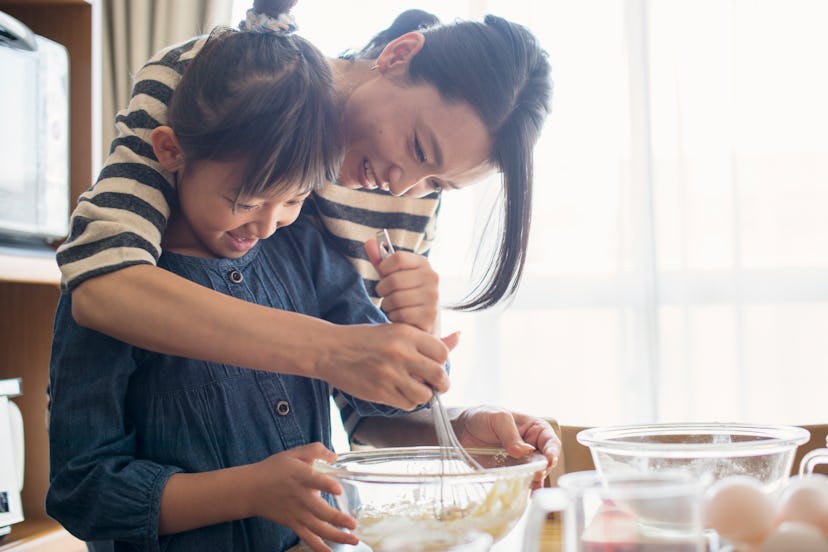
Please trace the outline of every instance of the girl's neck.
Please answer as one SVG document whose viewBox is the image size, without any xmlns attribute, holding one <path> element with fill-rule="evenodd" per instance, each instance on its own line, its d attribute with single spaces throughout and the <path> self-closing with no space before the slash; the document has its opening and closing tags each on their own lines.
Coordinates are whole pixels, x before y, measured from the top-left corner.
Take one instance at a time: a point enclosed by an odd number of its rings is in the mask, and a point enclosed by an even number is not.
<svg viewBox="0 0 828 552">
<path fill-rule="evenodd" d="M 217 258 L 213 254 L 208 251 L 198 239 L 192 231 L 188 223 L 178 210 L 173 210 L 169 217 L 167 226 L 162 236 L 162 250 L 188 256 L 208 258 Z"/>
</svg>

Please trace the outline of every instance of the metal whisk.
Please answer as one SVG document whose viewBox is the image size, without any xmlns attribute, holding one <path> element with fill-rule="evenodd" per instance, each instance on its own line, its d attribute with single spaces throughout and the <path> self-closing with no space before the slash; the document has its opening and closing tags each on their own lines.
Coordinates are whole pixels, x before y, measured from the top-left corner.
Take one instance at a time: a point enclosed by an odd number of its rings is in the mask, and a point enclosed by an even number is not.
<svg viewBox="0 0 828 552">
<path fill-rule="evenodd" d="M 480 470 L 484 468 L 462 447 L 454 431 L 448 414 L 442 403 L 439 392 L 434 390 L 430 404 L 433 415 L 433 419 L 439 447 L 441 451 L 441 457 L 444 461 L 444 465 L 449 465 L 451 460 L 460 460 L 473 470 Z M 381 256 L 383 259 L 396 252 L 389 235 L 387 229 L 377 231 L 376 236 Z"/>
<path fill-rule="evenodd" d="M 436 391 L 433 391 L 432 398 L 430 402 L 434 424 L 441 455 L 441 459 L 446 467 L 452 465 L 454 460 L 458 460 L 467 465 L 472 470 L 483 470 L 482 466 L 470 455 L 460 443 L 455 433 L 447 412 L 442 402 L 440 394 Z"/>
<path fill-rule="evenodd" d="M 448 414 L 441 400 L 440 393 L 433 389 L 430 404 L 440 454 L 441 476 L 483 470 L 482 466 L 470 455 L 460 443 L 455 433 Z M 485 498 L 486 490 L 480 485 L 475 485 L 473 489 L 465 489 L 460 497 L 451 482 L 447 485 L 452 489 L 446 490 L 446 484 L 442 476 L 439 493 L 439 502 L 440 508 L 437 513 L 437 518 L 442 519 L 459 514 L 471 504 L 477 503 Z M 380 254 L 383 259 L 396 252 L 386 229 L 377 232 L 376 236 L 378 243 Z"/>
</svg>

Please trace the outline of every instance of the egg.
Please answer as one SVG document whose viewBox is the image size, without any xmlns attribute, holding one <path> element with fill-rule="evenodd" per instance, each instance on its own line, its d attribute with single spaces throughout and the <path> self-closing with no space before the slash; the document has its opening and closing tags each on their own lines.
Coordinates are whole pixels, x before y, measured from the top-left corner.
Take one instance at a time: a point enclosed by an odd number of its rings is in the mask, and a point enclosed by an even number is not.
<svg viewBox="0 0 828 552">
<path fill-rule="evenodd" d="M 759 548 L 759 552 L 828 552 L 828 541 L 819 529 L 807 523 L 791 521 L 782 523 L 768 535 Z"/>
<path fill-rule="evenodd" d="M 781 494 L 778 501 L 778 512 L 775 523 L 780 524 L 786 522 L 802 522 L 810 524 L 820 529 L 825 537 L 828 537 L 828 477 L 820 474 L 810 474 L 796 478 L 792 478 Z"/>
<path fill-rule="evenodd" d="M 639 524 L 634 515 L 624 511 L 610 504 L 602 504 L 586 526 L 581 537 L 585 547 L 598 547 L 602 544 L 614 543 L 620 545 L 641 542 L 642 536 Z"/>
<path fill-rule="evenodd" d="M 772 531 L 776 511 L 773 502 L 756 479 L 745 476 L 731 476 L 714 483 L 707 491 L 705 514 L 707 526 L 717 531 L 719 535 L 735 542 L 757 545 Z"/>
</svg>

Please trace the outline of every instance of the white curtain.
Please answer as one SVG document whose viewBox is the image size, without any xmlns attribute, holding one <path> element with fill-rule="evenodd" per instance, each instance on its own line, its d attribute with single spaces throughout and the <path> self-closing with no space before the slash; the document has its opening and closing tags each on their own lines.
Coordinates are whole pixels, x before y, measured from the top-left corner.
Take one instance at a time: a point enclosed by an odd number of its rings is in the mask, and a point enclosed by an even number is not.
<svg viewBox="0 0 828 552">
<path fill-rule="evenodd" d="M 818 0 L 441 0 L 415 3 L 446 20 L 491 12 L 528 25 L 549 52 L 555 83 L 553 110 L 536 153 L 536 198 L 532 241 L 526 278 L 518 297 L 508 308 L 477 314 L 444 313 L 443 330 L 462 329 L 461 344 L 453 354 L 453 385 L 448 397 L 453 404 L 492 403 L 584 425 L 650 421 L 701 420 L 803 423 L 828 422 L 828 184 L 828 32 L 828 3 Z M 466 286 L 476 244 L 497 191 L 494 181 L 446 196 L 432 260 L 440 272 L 445 302 L 459 298 Z M 356 12 L 352 3 L 300 0 L 295 11 L 302 33 L 332 56 L 348 47 L 359 47 L 412 2 L 365 1 Z"/>
<path fill-rule="evenodd" d="M 108 155 L 110 144 L 116 133 L 114 125 L 115 114 L 127 105 L 131 95 L 134 75 L 150 57 L 162 48 L 206 32 L 218 25 L 237 24 L 230 19 L 234 0 L 103 0 L 101 4 L 102 84 L 102 159 Z"/>
</svg>

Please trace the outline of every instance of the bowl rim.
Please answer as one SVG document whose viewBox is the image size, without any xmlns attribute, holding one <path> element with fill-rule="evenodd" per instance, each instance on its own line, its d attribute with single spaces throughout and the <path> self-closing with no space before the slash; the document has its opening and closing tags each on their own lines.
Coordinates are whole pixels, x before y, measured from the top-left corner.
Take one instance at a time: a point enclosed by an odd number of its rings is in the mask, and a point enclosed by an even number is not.
<svg viewBox="0 0 828 552">
<path fill-rule="evenodd" d="M 565 473 L 559 477 L 557 485 L 569 493 L 581 495 L 596 492 L 604 499 L 626 499 L 633 498 L 654 499 L 696 495 L 700 498 L 711 482 L 711 477 L 682 470 L 665 470 L 648 473 L 632 472 L 604 473 L 600 469 Z"/>
<path fill-rule="evenodd" d="M 525 462 L 510 466 L 499 466 L 463 473 L 433 474 L 424 474 L 360 471 L 355 471 L 338 467 L 334 464 L 343 461 L 385 456 L 393 458 L 414 454 L 422 455 L 439 454 L 440 446 L 414 446 L 412 447 L 397 447 L 375 448 L 338 453 L 336 461 L 330 463 L 318 458 L 312 462 L 312 469 L 322 474 L 346 480 L 370 482 L 421 482 L 425 479 L 437 481 L 461 481 L 465 482 L 490 481 L 507 477 L 517 472 L 533 473 L 545 470 L 547 466 L 547 458 L 537 451 L 524 456 Z M 503 455 L 510 456 L 503 448 L 482 448 L 466 447 L 466 451 L 474 455 L 487 455 L 492 456 Z"/>
<path fill-rule="evenodd" d="M 712 455 L 724 449 L 720 446 L 711 446 L 711 443 L 661 443 L 621 440 L 633 436 L 648 436 L 666 434 L 684 435 L 703 434 L 715 434 L 753 435 L 763 437 L 752 441 L 726 442 L 726 450 L 731 453 L 748 453 L 759 450 L 765 451 L 786 449 L 803 444 L 810 439 L 810 432 L 806 429 L 798 426 L 711 422 L 690 422 L 688 423 L 656 423 L 595 427 L 582 430 L 576 436 L 577 441 L 591 449 L 605 451 L 633 452 L 644 455 L 663 454 L 668 450 L 676 454 L 684 454 L 695 452 L 704 455 Z"/>
</svg>

